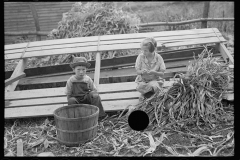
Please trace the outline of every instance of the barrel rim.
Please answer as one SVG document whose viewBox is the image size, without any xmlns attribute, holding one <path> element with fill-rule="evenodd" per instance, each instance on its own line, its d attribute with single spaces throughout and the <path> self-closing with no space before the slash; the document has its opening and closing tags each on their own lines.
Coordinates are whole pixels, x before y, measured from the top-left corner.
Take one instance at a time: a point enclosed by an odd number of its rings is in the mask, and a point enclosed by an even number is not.
<svg viewBox="0 0 240 160">
<path fill-rule="evenodd" d="M 53 113 L 54 117 L 55 117 L 60 120 L 77 120 L 81 117 L 77 118 L 67 118 L 58 116 L 56 113 L 60 110 L 67 108 L 72 108 L 80 105 L 84 105 L 85 107 L 85 105 L 92 106 L 92 107 L 98 109 L 96 110 L 98 111 L 93 114 L 89 116 L 83 117 L 80 118 L 90 118 L 95 117 L 98 113 L 99 115 L 99 108 L 96 106 L 89 104 L 71 104 L 73 105 L 69 105 L 57 108 Z"/>
</svg>

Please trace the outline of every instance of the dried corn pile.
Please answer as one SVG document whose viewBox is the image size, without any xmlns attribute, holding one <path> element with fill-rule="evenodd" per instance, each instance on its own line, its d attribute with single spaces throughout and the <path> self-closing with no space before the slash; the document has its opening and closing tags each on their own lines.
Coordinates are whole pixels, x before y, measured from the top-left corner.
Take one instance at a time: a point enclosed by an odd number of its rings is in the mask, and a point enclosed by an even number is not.
<svg viewBox="0 0 240 160">
<path fill-rule="evenodd" d="M 137 26 L 140 22 L 139 18 L 135 15 L 127 12 L 123 12 L 122 10 L 115 7 L 113 2 L 90 2 L 83 4 L 80 2 L 76 2 L 72 7 L 70 11 L 66 13 L 62 20 L 58 24 L 57 29 L 53 29 L 48 35 L 49 39 L 59 39 L 79 37 L 93 36 L 115 34 L 129 33 L 133 33 L 138 32 Z"/>
<path fill-rule="evenodd" d="M 69 12 L 63 14 L 62 21 L 59 22 L 57 29 L 53 29 L 48 35 L 48 39 L 59 39 L 79 37 L 95 36 L 104 35 L 124 34 L 131 33 L 138 33 L 139 28 L 137 27 L 140 22 L 140 18 L 135 14 L 127 12 L 123 12 L 121 8 L 116 8 L 113 2 L 89 2 L 83 5 L 80 1 L 74 4 Z M 121 51 L 110 53 L 108 52 L 104 52 L 100 55 L 102 55 L 102 59 L 107 58 L 111 58 L 117 55 L 121 55 Z M 83 56 L 90 60 L 94 60 L 94 54 L 90 53 L 83 53 L 79 54 L 75 54 L 75 56 Z M 71 60 L 69 55 L 63 58 L 62 62 L 69 63 Z"/>
<path fill-rule="evenodd" d="M 149 115 L 151 124 L 163 127 L 164 125 L 175 124 L 181 127 L 187 125 L 191 126 L 193 124 L 197 125 L 199 129 L 203 130 L 206 129 L 214 129 L 216 125 L 226 120 L 233 120 L 233 113 L 229 113 L 224 111 L 222 102 L 221 102 L 223 93 L 226 92 L 229 83 L 231 78 L 231 72 L 229 72 L 228 64 L 218 63 L 217 58 L 213 58 L 211 53 L 205 46 L 205 50 L 200 54 L 198 59 L 194 59 L 188 67 L 188 72 L 184 75 L 179 75 L 179 79 L 172 87 L 168 89 L 162 90 L 157 93 L 151 98 L 147 100 L 142 104 L 139 104 L 133 108 L 138 109 L 145 111 Z M 207 54 L 207 58 L 203 57 Z"/>
</svg>

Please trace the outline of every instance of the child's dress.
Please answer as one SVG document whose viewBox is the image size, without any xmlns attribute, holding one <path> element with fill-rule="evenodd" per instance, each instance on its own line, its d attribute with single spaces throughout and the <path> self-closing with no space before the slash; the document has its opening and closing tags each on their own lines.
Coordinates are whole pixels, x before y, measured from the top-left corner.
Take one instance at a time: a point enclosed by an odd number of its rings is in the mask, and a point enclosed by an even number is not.
<svg viewBox="0 0 240 160">
<path fill-rule="evenodd" d="M 140 92 L 143 96 L 146 93 L 152 91 L 153 89 L 155 93 L 163 84 L 164 82 L 164 80 L 162 77 L 153 75 L 143 76 L 145 75 L 138 75 L 135 81 L 137 84 L 136 90 Z M 150 62 L 149 63 L 146 57 L 143 53 L 139 54 L 136 60 L 136 62 L 135 66 L 136 70 L 142 70 L 144 69 L 153 71 L 164 72 L 166 69 L 163 59 L 160 55 L 154 52 L 154 59 Z"/>
</svg>

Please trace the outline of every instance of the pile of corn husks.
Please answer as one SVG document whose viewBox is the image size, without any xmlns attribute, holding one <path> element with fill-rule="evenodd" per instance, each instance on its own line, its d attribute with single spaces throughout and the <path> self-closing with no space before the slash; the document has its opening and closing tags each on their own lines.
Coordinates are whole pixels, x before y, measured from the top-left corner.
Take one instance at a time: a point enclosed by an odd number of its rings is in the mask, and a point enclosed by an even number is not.
<svg viewBox="0 0 240 160">
<path fill-rule="evenodd" d="M 88 2 L 84 4 L 80 2 L 76 2 L 72 7 L 69 12 L 63 14 L 62 21 L 59 22 L 57 29 L 53 29 L 49 34 L 47 39 L 61 39 L 79 37 L 83 37 L 105 35 L 123 34 L 132 33 L 138 33 L 139 29 L 138 26 L 140 23 L 140 18 L 135 14 L 128 12 L 122 10 L 122 8 L 117 8 L 114 4 L 114 2 Z M 101 54 L 101 58 L 103 59 L 107 58 L 111 58 L 124 55 L 126 51 L 106 51 Z M 90 60 L 94 60 L 96 55 L 91 52 L 85 53 L 75 54 L 75 56 L 83 56 Z M 68 55 L 61 61 L 68 64 L 71 60 L 70 55 Z M 127 55 L 131 53 L 130 51 Z"/>
<path fill-rule="evenodd" d="M 76 2 L 72 7 L 70 11 L 66 13 L 63 18 L 58 24 L 58 28 L 51 31 L 48 35 L 49 39 L 60 39 L 78 37 L 94 36 L 103 35 L 121 34 L 126 33 L 134 33 L 138 32 L 138 25 L 140 22 L 140 18 L 138 18 L 136 14 L 134 14 L 127 12 L 123 12 L 121 8 L 116 8 L 113 2 L 90 2 L 83 4 L 80 2 Z"/>
<path fill-rule="evenodd" d="M 205 48 L 198 58 L 199 59 L 194 59 L 188 66 L 187 74 L 176 75 L 179 77 L 176 83 L 172 84 L 174 85 L 168 89 L 161 90 L 154 95 L 149 99 L 146 100 L 143 104 L 139 104 L 132 108 L 145 111 L 149 116 L 150 120 L 150 124 L 156 125 L 159 127 L 163 127 L 164 125 L 175 124 L 182 127 L 195 124 L 201 130 L 208 129 L 206 130 L 213 129 L 217 126 L 216 125 L 226 120 L 233 120 L 233 113 L 229 113 L 224 111 L 222 101 L 222 95 L 227 89 L 232 73 L 229 71 L 228 64 L 222 63 L 218 63 L 216 58 L 212 57 L 212 53 Z"/>
</svg>

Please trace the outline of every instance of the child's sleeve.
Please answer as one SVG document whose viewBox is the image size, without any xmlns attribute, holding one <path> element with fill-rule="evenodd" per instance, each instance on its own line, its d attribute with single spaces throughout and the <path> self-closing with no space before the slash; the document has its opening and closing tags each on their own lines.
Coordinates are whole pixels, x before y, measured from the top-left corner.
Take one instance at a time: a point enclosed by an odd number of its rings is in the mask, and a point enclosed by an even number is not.
<svg viewBox="0 0 240 160">
<path fill-rule="evenodd" d="M 136 70 L 140 70 L 141 68 L 141 63 L 140 56 L 139 54 L 136 60 L 135 65 Z"/>
<path fill-rule="evenodd" d="M 70 79 L 69 78 L 66 84 L 65 90 L 65 94 L 68 96 L 71 96 L 72 94 L 72 83 Z"/>
<path fill-rule="evenodd" d="M 97 89 L 92 79 L 90 77 L 89 79 L 89 84 L 90 90 L 98 92 L 97 91 Z"/>
<path fill-rule="evenodd" d="M 159 61 L 160 65 L 159 71 L 164 73 L 166 71 L 166 67 L 163 59 L 160 55 L 159 57 Z"/>
</svg>

